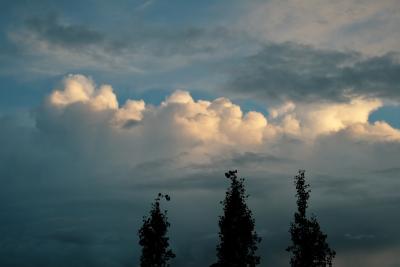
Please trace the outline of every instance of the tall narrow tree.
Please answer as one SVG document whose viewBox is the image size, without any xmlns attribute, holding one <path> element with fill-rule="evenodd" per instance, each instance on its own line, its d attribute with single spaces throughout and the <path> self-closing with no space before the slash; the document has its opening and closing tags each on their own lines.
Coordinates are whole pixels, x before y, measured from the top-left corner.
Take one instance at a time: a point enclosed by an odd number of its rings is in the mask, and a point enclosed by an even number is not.
<svg viewBox="0 0 400 267">
<path fill-rule="evenodd" d="M 168 201 L 170 200 L 170 196 L 159 193 L 152 206 L 149 217 L 143 217 L 143 226 L 138 230 L 139 239 L 139 243 L 142 247 L 142 254 L 140 260 L 140 267 L 169 267 L 168 261 L 175 257 L 175 255 L 169 247 L 169 239 L 166 235 L 170 225 L 167 219 L 167 212 L 166 210 L 162 212 L 160 208 L 160 201 L 164 198 Z"/>
<path fill-rule="evenodd" d="M 297 211 L 294 215 L 294 222 L 291 223 L 291 226 L 289 231 L 291 235 L 292 245 L 287 248 L 287 251 L 292 253 L 290 263 L 292 267 L 321 267 L 332 266 L 332 261 L 335 255 L 335 251 L 330 248 L 326 240 L 327 236 L 321 230 L 318 221 L 313 214 L 309 220 L 306 214 L 306 210 L 308 206 L 307 202 L 310 196 L 309 184 L 306 183 L 305 178 L 305 171 L 301 169 L 295 177 L 295 184 L 297 192 L 296 196 L 297 198 Z"/>
<path fill-rule="evenodd" d="M 218 261 L 211 266 L 226 267 L 253 267 L 259 264 L 260 260 L 260 257 L 255 255 L 257 248 L 257 246 L 261 239 L 257 234 L 254 228 L 255 224 L 252 214 L 246 203 L 247 195 L 245 194 L 244 179 L 237 177 L 237 170 L 225 173 L 226 178 L 230 179 L 231 183 L 226 193 L 225 199 L 221 203 L 224 207 L 224 214 L 220 218 L 219 223 L 220 231 L 219 233 L 220 243 L 217 247 L 217 255 Z"/>
</svg>

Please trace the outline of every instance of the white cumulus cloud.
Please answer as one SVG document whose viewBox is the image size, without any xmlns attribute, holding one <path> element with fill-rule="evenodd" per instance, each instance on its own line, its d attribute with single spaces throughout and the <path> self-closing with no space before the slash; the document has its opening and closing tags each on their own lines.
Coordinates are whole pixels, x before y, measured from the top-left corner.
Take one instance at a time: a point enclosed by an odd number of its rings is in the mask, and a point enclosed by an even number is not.
<svg viewBox="0 0 400 267">
<path fill-rule="evenodd" d="M 95 109 L 97 110 L 112 109 L 118 109 L 118 102 L 116 96 L 113 92 L 112 86 L 108 85 L 103 85 L 96 90 L 94 82 L 90 79 L 82 75 L 70 75 L 65 78 L 63 83 L 65 87 L 61 90 L 55 90 L 49 97 L 49 101 L 51 105 L 63 107 L 78 102 L 87 103 Z"/>
<path fill-rule="evenodd" d="M 92 80 L 82 75 L 68 75 L 64 81 L 64 89 L 54 91 L 49 98 L 49 104 L 57 108 L 64 108 L 70 104 L 81 103 L 91 108 L 94 112 L 107 110 L 112 112 L 112 117 L 109 123 L 109 127 L 123 128 L 128 125 L 137 123 L 141 124 L 140 130 L 127 127 L 132 132 L 152 129 L 157 132 L 164 133 L 168 132 L 170 137 L 173 136 L 203 145 L 236 145 L 245 149 L 265 144 L 282 135 L 290 135 L 305 140 L 312 140 L 322 135 L 333 134 L 339 132 L 345 132 L 356 138 L 379 140 L 400 140 L 400 131 L 383 122 L 370 123 L 368 119 L 370 114 L 383 105 L 382 100 L 357 97 L 346 103 L 300 103 L 288 102 L 269 110 L 270 116 L 269 120 L 261 113 L 253 111 L 244 113 L 239 105 L 233 103 L 227 98 L 218 98 L 211 101 L 207 100 L 194 100 L 188 91 L 177 90 L 169 96 L 158 106 L 147 105 L 143 100 L 134 100 L 128 99 L 120 109 L 111 85 L 101 85 L 98 89 Z"/>
</svg>

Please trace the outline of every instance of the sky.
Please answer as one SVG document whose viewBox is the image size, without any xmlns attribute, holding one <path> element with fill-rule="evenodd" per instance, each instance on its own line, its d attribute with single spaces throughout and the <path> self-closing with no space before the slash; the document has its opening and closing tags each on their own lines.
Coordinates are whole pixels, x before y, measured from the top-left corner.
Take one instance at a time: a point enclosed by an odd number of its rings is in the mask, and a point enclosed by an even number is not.
<svg viewBox="0 0 400 267">
<path fill-rule="evenodd" d="M 400 266 L 400 214 L 400 15 L 400 3 L 396 0 L 312 0 L 218 1 L 138 0 L 32 1 L 15 0 L 0 2 L 0 265 L 5 267 L 98 266 L 116 267 L 139 266 L 140 249 L 137 232 L 158 192 L 171 195 L 171 201 L 162 205 L 168 210 L 170 245 L 177 255 L 170 266 L 185 267 L 209 266 L 216 260 L 215 249 L 218 242 L 218 218 L 222 213 L 221 201 L 229 184 L 223 172 L 238 168 L 240 176 L 245 178 L 249 205 L 254 215 L 257 231 L 262 238 L 258 253 L 261 257 L 261 266 L 289 267 L 290 255 L 284 250 L 290 243 L 289 228 L 296 206 L 293 179 L 299 169 L 304 169 L 312 190 L 308 212 L 316 215 L 331 247 L 338 252 L 333 265 L 339 267 L 366 266 Z"/>
</svg>

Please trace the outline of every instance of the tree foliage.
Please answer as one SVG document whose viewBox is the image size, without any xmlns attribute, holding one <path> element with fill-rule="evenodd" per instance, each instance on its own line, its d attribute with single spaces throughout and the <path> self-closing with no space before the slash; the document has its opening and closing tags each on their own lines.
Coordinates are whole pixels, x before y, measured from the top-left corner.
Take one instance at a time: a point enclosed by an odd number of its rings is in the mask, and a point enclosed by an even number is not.
<svg viewBox="0 0 400 267">
<path fill-rule="evenodd" d="M 297 198 L 297 211 L 294 215 L 294 222 L 291 223 L 291 226 L 289 231 L 291 235 L 292 245 L 287 248 L 287 251 L 292 253 L 290 263 L 292 267 L 321 267 L 332 266 L 332 261 L 335 255 L 335 251 L 330 248 L 326 240 L 327 235 L 322 232 L 315 216 L 313 215 L 308 219 L 306 215 L 306 210 L 308 206 L 307 202 L 310 196 L 309 184 L 306 184 L 305 179 L 305 171 L 301 169 L 295 177 L 295 184 L 297 192 L 296 196 Z"/>
<path fill-rule="evenodd" d="M 142 247 L 142 254 L 140 260 L 140 267 L 165 267 L 169 266 L 168 262 L 170 259 L 175 257 L 175 255 L 169 247 L 169 239 L 166 235 L 170 225 L 167 219 L 167 211 L 162 212 L 160 208 L 160 201 L 164 198 L 168 201 L 170 200 L 170 196 L 159 193 L 152 206 L 149 217 L 143 217 L 143 226 L 138 230 L 139 239 L 139 243 Z"/>
<path fill-rule="evenodd" d="M 231 184 L 226 193 L 225 199 L 220 203 L 223 204 L 224 214 L 220 218 L 219 223 L 220 231 L 219 233 L 220 243 L 217 247 L 217 255 L 218 261 L 211 266 L 226 267 L 252 267 L 258 265 L 260 261 L 260 257 L 255 255 L 257 248 L 257 246 L 261 239 L 257 234 L 254 228 L 255 224 L 252 214 L 246 203 L 248 197 L 245 193 L 244 180 L 243 178 L 238 179 L 236 170 L 225 173 L 226 178 L 231 179 Z"/>
</svg>

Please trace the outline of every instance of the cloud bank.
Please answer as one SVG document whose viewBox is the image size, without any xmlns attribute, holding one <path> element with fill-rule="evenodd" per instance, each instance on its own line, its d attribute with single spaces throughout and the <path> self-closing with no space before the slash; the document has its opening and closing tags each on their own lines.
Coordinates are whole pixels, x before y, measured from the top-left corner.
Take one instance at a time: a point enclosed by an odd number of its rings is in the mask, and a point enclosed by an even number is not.
<svg viewBox="0 0 400 267">
<path fill-rule="evenodd" d="M 225 98 L 210 100 L 194 99 L 188 91 L 177 90 L 158 105 L 151 105 L 140 99 L 129 99 L 121 105 L 111 85 L 98 85 L 90 78 L 78 74 L 65 76 L 62 88 L 57 88 L 29 115 L 1 117 L 0 154 L 0 175 L 2 183 L 1 209 L 6 219 L 1 222 L 3 239 L 0 257 L 4 265 L 33 266 L 61 265 L 59 259 L 67 266 L 121 266 L 138 261 L 138 250 L 135 232 L 153 197 L 158 191 L 169 192 L 174 197 L 169 207 L 172 226 L 171 241 L 179 257 L 173 264 L 177 266 L 199 266 L 213 261 L 219 210 L 217 202 L 223 197 L 225 182 L 221 174 L 228 168 L 238 168 L 248 179 L 248 190 L 251 195 L 250 204 L 256 215 L 256 225 L 265 238 L 261 249 L 265 265 L 285 266 L 288 258 L 283 249 L 288 241 L 287 228 L 294 206 L 291 178 L 298 168 L 308 168 L 313 191 L 313 209 L 318 215 L 338 253 L 338 262 L 359 262 L 368 267 L 368 263 L 345 253 L 363 246 L 377 255 L 389 253 L 398 245 L 397 230 L 385 217 L 382 211 L 395 210 L 398 197 L 395 189 L 398 184 L 396 167 L 400 149 L 400 131 L 383 121 L 372 123 L 368 121 L 369 114 L 384 104 L 380 99 L 356 97 L 347 102 L 307 103 L 290 101 L 270 108 L 268 116 L 255 111 L 243 112 L 240 106 Z M 380 214 L 377 219 L 360 228 L 360 224 L 370 217 L 371 212 Z M 348 236 L 375 236 L 369 240 L 353 239 L 349 245 Z M 342 216 L 349 221 L 331 223 L 338 216 Z M 206 219 L 199 214 L 210 214 Z"/>
<path fill-rule="evenodd" d="M 240 107 L 226 98 L 218 98 L 212 101 L 204 100 L 195 101 L 187 91 L 177 90 L 158 106 L 146 105 L 143 100 L 128 100 L 119 108 L 117 98 L 110 85 L 101 85 L 98 89 L 91 79 L 81 75 L 68 75 L 64 81 L 64 88 L 53 92 L 48 99 L 48 108 L 55 108 L 59 112 L 66 112 L 65 109 L 76 104 L 82 104 L 95 112 L 100 111 L 110 112 L 110 120 L 106 123 L 119 129 L 129 128 L 129 131 L 141 131 L 145 128 L 151 127 L 155 124 L 166 128 L 161 128 L 159 132 L 175 131 L 173 134 L 202 145 L 212 144 L 235 145 L 244 145 L 244 150 L 251 146 L 270 142 L 273 138 L 278 138 L 283 135 L 291 135 L 303 140 L 319 137 L 321 135 L 342 132 L 348 133 L 351 137 L 376 141 L 399 140 L 400 132 L 383 121 L 379 121 L 372 124 L 368 121 L 369 115 L 384 104 L 378 98 L 370 98 L 354 97 L 349 103 L 301 103 L 287 102 L 269 110 L 269 119 L 261 113 L 253 111 L 243 113 Z"/>
</svg>

